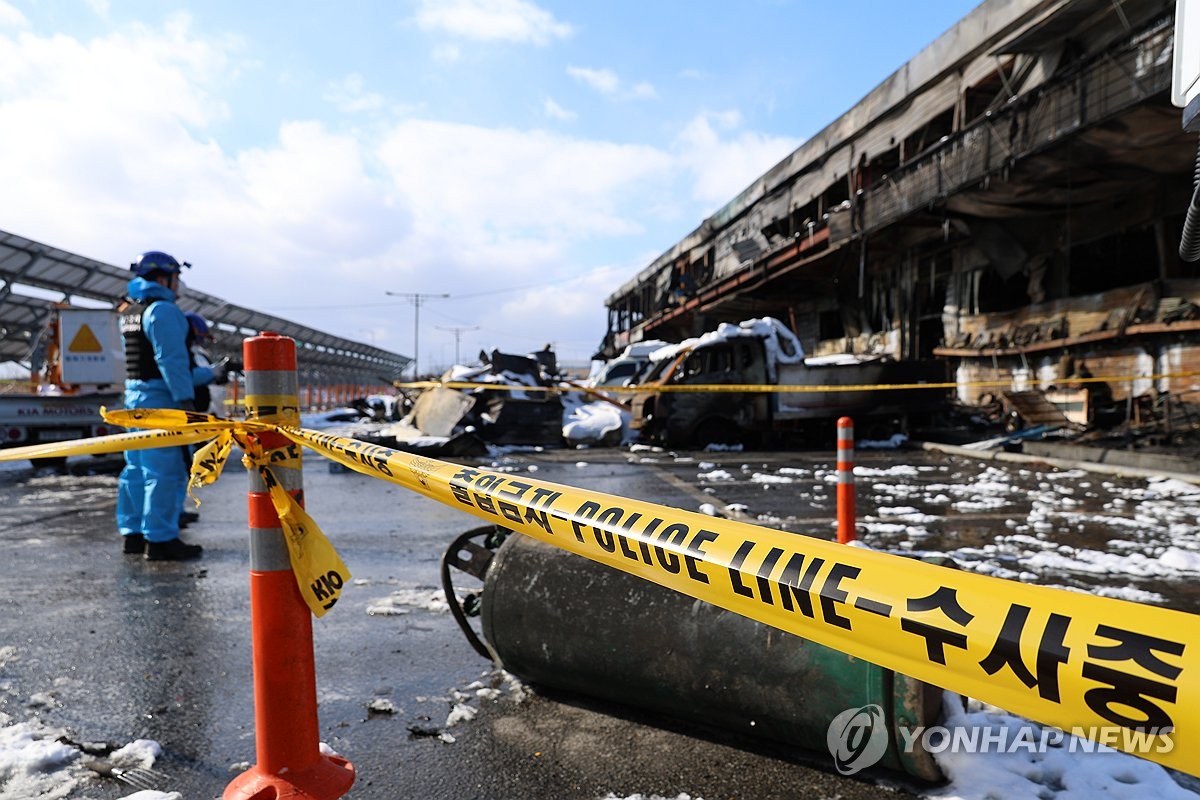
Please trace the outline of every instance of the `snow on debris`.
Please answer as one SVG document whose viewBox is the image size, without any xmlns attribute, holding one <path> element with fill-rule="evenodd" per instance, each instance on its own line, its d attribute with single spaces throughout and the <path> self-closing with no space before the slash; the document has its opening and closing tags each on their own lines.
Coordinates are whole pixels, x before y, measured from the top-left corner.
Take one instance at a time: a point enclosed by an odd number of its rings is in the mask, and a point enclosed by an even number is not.
<svg viewBox="0 0 1200 800">
<path fill-rule="evenodd" d="M 1018 743 L 1018 734 L 1021 729 L 1034 732 L 1034 742 L 1042 741 L 1045 730 L 1045 739 L 1059 744 L 1048 747 L 1012 747 L 996 752 L 973 752 L 951 747 L 934 753 L 935 761 L 950 780 L 947 786 L 923 792 L 924 797 L 939 800 L 1016 800 L 1020 798 L 1038 798 L 1042 800 L 1089 800 L 1100 797 L 1110 800 L 1196 800 L 1200 796 L 1178 784 L 1166 769 L 1156 763 L 1066 734 L 1060 738 L 1055 729 L 1044 729 L 1023 719 L 973 701 L 969 703 L 966 711 L 948 693 L 943 726 L 982 729 L 985 739 Z"/>
</svg>

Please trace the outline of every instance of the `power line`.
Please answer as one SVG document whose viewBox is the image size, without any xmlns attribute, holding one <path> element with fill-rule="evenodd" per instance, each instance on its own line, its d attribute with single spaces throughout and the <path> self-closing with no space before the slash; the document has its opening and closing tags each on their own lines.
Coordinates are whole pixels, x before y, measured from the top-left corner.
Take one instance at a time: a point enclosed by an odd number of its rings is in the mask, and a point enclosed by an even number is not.
<svg viewBox="0 0 1200 800">
<path fill-rule="evenodd" d="M 357 302 L 341 304 L 292 305 L 278 306 L 270 306 L 263 309 L 267 311 L 298 310 L 319 310 L 376 307 L 393 307 L 400 303 L 394 302 L 366 303 Z"/>
<path fill-rule="evenodd" d="M 568 276 L 555 281 L 543 281 L 536 284 L 530 284 L 505 288 L 475 292 L 466 294 L 456 294 L 454 299 L 465 299 L 526 290 L 554 286 L 579 280 L 581 276 Z"/>
<path fill-rule="evenodd" d="M 524 334 L 509 330 L 486 326 L 480 326 L 479 330 L 487 334 L 500 336 L 532 342 L 545 342 L 545 336 Z M 591 347 L 591 339 L 558 339 L 559 344 L 568 344 L 586 347 Z M 436 316 L 451 321 L 465 324 L 465 320 L 442 312 L 430 311 Z M 460 295 L 454 295 L 454 299 L 458 299 Z"/>
<path fill-rule="evenodd" d="M 419 376 L 419 319 L 420 307 L 425 300 L 432 299 L 441 299 L 450 298 L 449 294 L 408 293 L 385 291 L 386 295 L 406 298 L 412 302 L 414 307 L 414 344 L 413 367 L 413 379 L 416 380 Z"/>
<path fill-rule="evenodd" d="M 460 365 L 459 347 L 463 333 L 471 331 L 478 330 L 479 326 L 463 327 L 452 327 L 434 326 L 441 330 L 449 332 L 454 336 L 455 342 L 455 365 Z"/>
<path fill-rule="evenodd" d="M 554 281 L 544 281 L 540 283 L 453 295 L 453 299 L 457 300 L 470 299 L 481 297 L 558 285 L 578 280 L 581 276 L 570 276 Z M 370 303 L 355 302 L 343 304 L 323 304 L 270 306 L 264 310 L 325 310 L 334 309 L 394 306 L 396 302 L 386 302 Z M 386 292 L 387 295 L 409 297 L 400 293 Z"/>
</svg>

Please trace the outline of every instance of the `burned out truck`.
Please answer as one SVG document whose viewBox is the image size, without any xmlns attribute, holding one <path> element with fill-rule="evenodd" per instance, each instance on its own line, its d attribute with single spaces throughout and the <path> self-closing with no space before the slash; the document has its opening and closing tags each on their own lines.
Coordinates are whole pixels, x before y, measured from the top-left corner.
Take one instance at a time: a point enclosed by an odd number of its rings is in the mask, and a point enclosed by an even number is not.
<svg viewBox="0 0 1200 800">
<path fill-rule="evenodd" d="M 850 415 L 863 438 L 884 438 L 906 430 L 911 415 L 935 415 L 947 402 L 946 388 L 919 388 L 925 384 L 944 384 L 947 379 L 945 364 L 933 361 L 899 362 L 884 356 L 844 355 L 806 359 L 800 341 L 781 321 L 769 317 L 722 325 L 715 331 L 653 353 L 654 364 L 633 399 L 631 426 L 643 441 L 678 446 L 717 444 L 773 445 L 830 439 L 834 433 L 833 420 Z M 747 390 L 751 386 L 767 387 L 761 390 Z M 689 387 L 713 387 L 696 391 Z"/>
</svg>

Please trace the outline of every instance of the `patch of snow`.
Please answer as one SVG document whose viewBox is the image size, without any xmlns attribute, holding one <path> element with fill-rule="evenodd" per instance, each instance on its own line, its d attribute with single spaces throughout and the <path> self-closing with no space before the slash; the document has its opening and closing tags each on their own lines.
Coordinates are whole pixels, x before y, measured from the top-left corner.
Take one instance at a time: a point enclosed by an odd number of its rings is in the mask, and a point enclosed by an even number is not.
<svg viewBox="0 0 1200 800">
<path fill-rule="evenodd" d="M 411 613 L 411 609 L 422 609 L 437 613 L 448 612 L 450 608 L 442 589 L 424 588 L 409 588 L 395 590 L 387 597 L 368 603 L 366 613 L 372 616 L 404 615 Z"/>
<path fill-rule="evenodd" d="M 856 448 L 862 450 L 892 450 L 901 448 L 908 442 L 908 438 L 905 434 L 897 433 L 885 440 L 860 440 L 854 443 Z"/>
<path fill-rule="evenodd" d="M 1009 752 L 967 753 L 965 748 L 948 747 L 934 754 L 935 761 L 950 780 L 947 786 L 925 792 L 924 797 L 939 800 L 1005 800 L 1009 798 L 1041 798 L 1045 800 L 1086 800 L 1101 797 L 1117 800 L 1196 800 L 1197 795 L 1176 783 L 1164 768 L 1155 763 L 1065 734 L 1057 746 L 1016 748 Z M 981 739 L 1017 741 L 1020 729 L 1029 729 L 1040 743 L 1043 732 L 1058 734 L 1020 718 L 973 702 L 967 712 L 948 694 L 946 701 L 945 726 L 979 728 L 982 732 Z M 1047 741 L 1057 741 L 1056 736 L 1045 736 Z"/>
</svg>

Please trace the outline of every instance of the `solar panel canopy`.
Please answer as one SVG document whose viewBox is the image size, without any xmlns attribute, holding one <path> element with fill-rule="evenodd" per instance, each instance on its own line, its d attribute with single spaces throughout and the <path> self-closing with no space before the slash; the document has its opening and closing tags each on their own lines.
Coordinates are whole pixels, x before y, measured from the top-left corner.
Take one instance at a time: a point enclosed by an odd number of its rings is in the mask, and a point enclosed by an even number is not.
<svg viewBox="0 0 1200 800">
<path fill-rule="evenodd" d="M 95 308 L 115 308 L 125 293 L 130 271 L 0 230 L 0 363 L 12 362 L 32 371 L 41 369 L 45 357 L 47 325 L 57 304 Z M 334 384 L 376 384 L 400 379 L 411 358 L 235 304 L 189 287 L 178 303 L 183 310 L 197 313 L 209 322 L 213 340 L 208 349 L 214 360 L 228 355 L 233 361 L 242 359 L 242 340 L 268 330 L 291 338 L 296 341 L 298 368 L 303 382 Z"/>
</svg>

